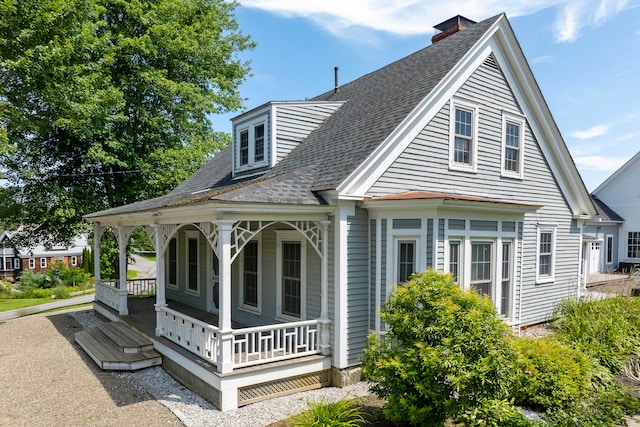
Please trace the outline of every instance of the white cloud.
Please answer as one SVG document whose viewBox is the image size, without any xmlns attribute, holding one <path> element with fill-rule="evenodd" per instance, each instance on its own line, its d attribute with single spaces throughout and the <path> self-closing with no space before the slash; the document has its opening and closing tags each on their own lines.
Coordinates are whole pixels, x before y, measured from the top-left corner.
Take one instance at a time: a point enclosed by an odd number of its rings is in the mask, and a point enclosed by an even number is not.
<svg viewBox="0 0 640 427">
<path fill-rule="evenodd" d="M 577 130 L 569 133 L 570 136 L 581 140 L 588 139 L 604 135 L 608 132 L 610 126 L 603 124 L 589 128 L 585 130 Z"/>
<path fill-rule="evenodd" d="M 327 31 L 337 36 L 344 36 L 357 27 L 403 35 L 432 34 L 433 30 L 432 26 L 460 13 L 471 19 L 480 20 L 499 13 L 505 12 L 510 18 L 528 15 L 549 7 L 558 8 L 554 29 L 557 42 L 571 42 L 577 38 L 581 29 L 586 26 L 596 26 L 620 12 L 631 7 L 631 0 L 489 0 L 482 1 L 452 0 L 444 2 L 417 0 L 271 0 L 244 0 L 240 3 L 245 7 L 259 9 L 287 17 L 302 17 L 315 22 Z"/>
<path fill-rule="evenodd" d="M 580 30 L 586 26 L 597 26 L 626 9 L 634 7 L 629 0 L 568 0 L 558 3 L 560 10 L 557 16 L 554 25 L 554 34 L 557 42 L 573 42 L 578 38 Z"/>
<path fill-rule="evenodd" d="M 626 158 L 599 156 L 577 156 L 574 160 L 578 167 L 585 170 L 595 171 L 612 172 L 620 168 L 628 159 Z"/>
<path fill-rule="evenodd" d="M 542 63 L 551 62 L 554 60 L 553 56 L 549 55 L 545 55 L 543 56 L 539 56 L 534 58 L 529 62 L 532 64 L 537 64 Z"/>
</svg>

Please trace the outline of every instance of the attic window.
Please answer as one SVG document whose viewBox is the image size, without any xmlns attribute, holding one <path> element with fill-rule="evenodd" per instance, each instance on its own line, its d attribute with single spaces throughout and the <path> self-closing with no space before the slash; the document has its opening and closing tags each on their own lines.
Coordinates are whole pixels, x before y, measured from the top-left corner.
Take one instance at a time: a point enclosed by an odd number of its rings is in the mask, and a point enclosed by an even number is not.
<svg viewBox="0 0 640 427">
<path fill-rule="evenodd" d="M 259 119 L 244 124 L 236 128 L 236 171 L 244 171 L 267 166 L 266 145 L 265 136 L 266 138 L 264 116 Z"/>
</svg>

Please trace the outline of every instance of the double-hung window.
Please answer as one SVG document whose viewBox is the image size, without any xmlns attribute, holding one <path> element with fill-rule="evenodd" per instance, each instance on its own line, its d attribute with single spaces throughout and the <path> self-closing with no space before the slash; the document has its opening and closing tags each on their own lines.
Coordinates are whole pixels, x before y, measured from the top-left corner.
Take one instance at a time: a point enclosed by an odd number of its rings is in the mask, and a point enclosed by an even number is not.
<svg viewBox="0 0 640 427">
<path fill-rule="evenodd" d="M 278 316 L 286 320 L 293 319 L 305 320 L 306 314 L 306 243 L 297 231 L 277 231 L 276 269 L 277 285 L 277 297 L 276 306 Z"/>
<path fill-rule="evenodd" d="M 476 168 L 477 146 L 477 131 L 478 107 L 463 101 L 452 100 L 450 114 L 451 118 L 450 123 L 450 154 L 449 167 L 453 169 L 475 172 Z"/>
<path fill-rule="evenodd" d="M 493 244 L 490 242 L 474 242 L 471 243 L 471 285 L 481 296 L 486 294 L 492 296 L 492 260 Z"/>
<path fill-rule="evenodd" d="M 169 242 L 167 261 L 167 287 L 174 289 L 178 289 L 177 278 L 177 266 L 178 262 L 177 257 L 177 240 L 174 236 Z"/>
<path fill-rule="evenodd" d="M 640 232 L 636 231 L 634 232 L 628 232 L 628 247 L 627 254 L 628 258 L 640 258 Z"/>
<path fill-rule="evenodd" d="M 40 259 L 40 267 L 42 268 L 46 268 L 47 266 L 47 258 L 43 258 L 45 257 L 41 258 Z"/>
<path fill-rule="evenodd" d="M 260 266 L 259 249 L 260 245 L 258 240 L 251 240 L 244 246 L 242 255 L 240 258 L 241 282 L 240 291 L 240 307 L 247 310 L 259 313 L 261 306 Z"/>
<path fill-rule="evenodd" d="M 553 281 L 554 274 L 555 228 L 548 228 L 543 227 L 538 228 L 537 251 L 537 282 L 546 282 Z"/>
<path fill-rule="evenodd" d="M 77 266 L 77 256 L 71 256 L 71 266 Z"/>
<path fill-rule="evenodd" d="M 35 260 L 34 258 L 30 258 L 28 264 L 30 269 L 35 269 L 35 264 L 36 266 Z"/>
<path fill-rule="evenodd" d="M 397 270 L 397 283 L 403 283 L 407 282 L 412 274 L 416 272 L 416 240 L 398 240 L 397 247 L 397 259 L 398 263 Z"/>
<path fill-rule="evenodd" d="M 514 178 L 523 178 L 524 142 L 524 135 L 525 123 L 524 118 L 511 114 L 503 113 L 502 120 L 502 131 L 503 135 L 502 154 L 502 175 Z"/>
<path fill-rule="evenodd" d="M 240 172 L 251 169 L 266 166 L 267 162 L 265 122 L 257 120 L 237 126 L 236 142 L 237 146 L 236 151 L 236 171 Z"/>
<path fill-rule="evenodd" d="M 186 280 L 187 285 L 186 292 L 196 295 L 199 295 L 200 291 L 199 284 L 200 283 L 199 276 L 198 260 L 199 258 L 199 241 L 197 232 L 189 232 L 187 235 L 187 241 L 186 260 L 187 266 L 186 270 L 187 275 Z"/>
<path fill-rule="evenodd" d="M 450 240 L 449 245 L 449 273 L 452 275 L 454 283 L 460 283 L 461 279 L 461 252 L 461 241 L 457 240 Z"/>
</svg>

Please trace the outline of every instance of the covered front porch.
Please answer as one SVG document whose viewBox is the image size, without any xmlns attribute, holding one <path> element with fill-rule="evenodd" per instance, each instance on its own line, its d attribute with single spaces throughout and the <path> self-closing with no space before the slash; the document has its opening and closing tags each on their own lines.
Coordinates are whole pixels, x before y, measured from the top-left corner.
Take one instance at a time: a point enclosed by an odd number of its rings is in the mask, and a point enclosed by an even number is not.
<svg viewBox="0 0 640 427">
<path fill-rule="evenodd" d="M 244 399 L 242 390 L 253 390 L 268 384 L 278 383 L 282 394 L 328 384 L 331 366 L 330 323 L 328 318 L 327 247 L 329 221 L 323 221 L 229 220 L 200 223 L 181 223 L 146 226 L 117 226 L 111 228 L 118 241 L 120 252 L 119 277 L 127 277 L 127 245 L 133 229 L 141 227 L 153 238 L 156 250 L 157 272 L 155 296 L 143 298 L 131 295 L 131 284 L 126 280 L 101 280 L 99 266 L 96 271 L 96 297 L 95 310 L 110 320 L 123 322 L 147 336 L 164 358 L 163 366 L 183 383 L 203 395 L 221 409 L 226 410 L 261 399 L 260 393 Z M 243 287 L 243 278 L 248 281 L 250 257 L 243 254 L 248 242 L 261 242 L 251 248 L 251 257 L 260 259 L 259 264 L 272 262 L 271 244 L 276 252 L 295 247 L 295 242 L 301 242 L 302 256 L 293 251 L 289 258 L 298 256 L 298 268 L 283 272 L 295 264 L 277 255 L 276 265 L 265 265 L 255 269 L 259 278 Z M 96 243 L 107 227 L 95 224 Z M 100 265 L 100 247 L 97 242 L 94 248 L 96 267 Z M 259 310 L 241 305 L 248 301 L 260 301 Z M 304 256 L 306 244 L 313 249 L 314 256 Z M 249 297 L 242 299 L 243 289 L 245 293 L 255 292 Z M 292 380 L 302 386 L 291 386 Z"/>
</svg>

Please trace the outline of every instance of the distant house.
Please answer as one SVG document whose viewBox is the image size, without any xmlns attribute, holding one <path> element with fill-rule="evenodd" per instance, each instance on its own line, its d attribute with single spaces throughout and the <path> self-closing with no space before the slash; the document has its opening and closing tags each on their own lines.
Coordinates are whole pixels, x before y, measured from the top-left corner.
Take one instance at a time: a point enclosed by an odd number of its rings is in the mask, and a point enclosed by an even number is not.
<svg viewBox="0 0 640 427">
<path fill-rule="evenodd" d="M 598 270 L 604 272 L 613 270 L 622 271 L 627 271 L 635 265 L 640 265 L 640 151 L 602 183 L 592 194 L 597 207 L 599 207 L 599 213 L 586 229 L 586 233 L 595 237 L 602 245 L 596 250 L 592 250 L 591 256 L 585 258 L 598 264 L 589 269 L 590 273 Z"/>
<path fill-rule="evenodd" d="M 505 15 L 499 15 L 478 23 L 459 16 L 438 25 L 432 45 L 369 74 L 306 101 L 268 102 L 232 119 L 232 144 L 166 196 L 90 214 L 97 242 L 104 233 L 114 232 L 120 244 L 120 277 L 127 277 L 126 244 L 134 228 L 142 227 L 154 238 L 158 268 L 156 296 L 144 307 L 142 299 L 127 299 L 126 284 L 100 281 L 99 246 L 95 246 L 96 272 L 96 311 L 113 320 L 126 322 L 146 333 L 164 357 L 164 368 L 224 410 L 276 395 L 329 384 L 342 386 L 358 379 L 358 368 L 369 334 L 385 331 L 378 311 L 395 285 L 407 281 L 412 273 L 430 268 L 450 273 L 461 287 L 474 289 L 492 299 L 499 314 L 514 328 L 544 322 L 560 299 L 579 295 L 582 281 L 580 268 L 583 229 L 597 213 Z"/>
<path fill-rule="evenodd" d="M 39 244 L 32 247 L 23 247 L 17 246 L 15 242 L 17 234 L 26 232 L 22 229 L 15 231 L 5 231 L 0 235 L 1 255 L 2 266 L 4 267 L 0 272 L 1 277 L 14 283 L 22 271 L 29 270 L 36 272 L 41 272 L 51 267 L 54 262 L 59 261 L 63 262 L 66 267 L 81 267 L 83 262 L 83 251 L 90 247 L 87 241 L 87 237 L 83 235 L 74 237 L 70 244 L 45 245 Z"/>
</svg>

